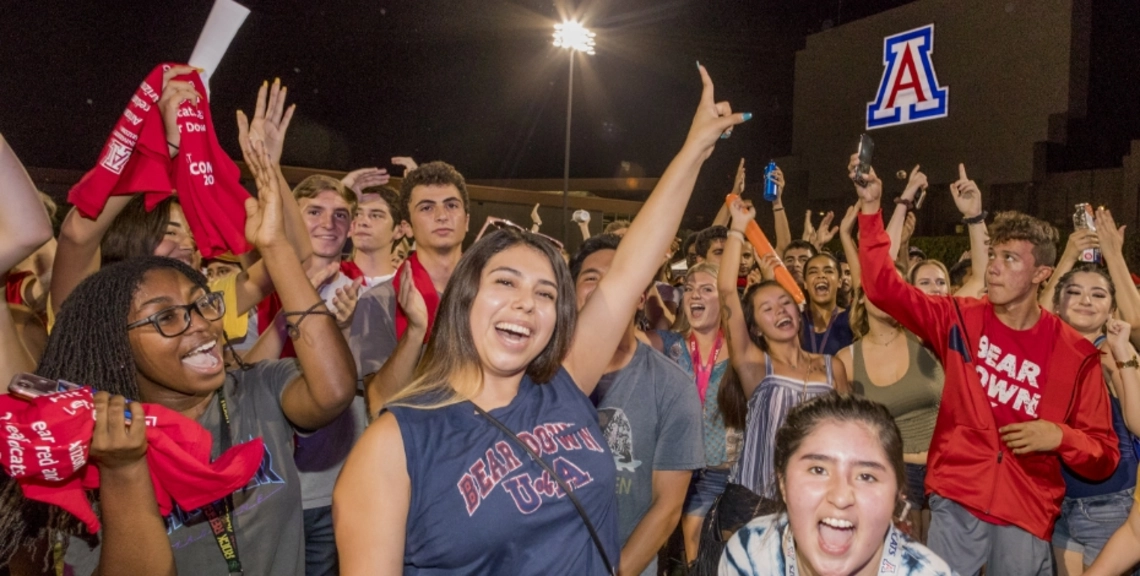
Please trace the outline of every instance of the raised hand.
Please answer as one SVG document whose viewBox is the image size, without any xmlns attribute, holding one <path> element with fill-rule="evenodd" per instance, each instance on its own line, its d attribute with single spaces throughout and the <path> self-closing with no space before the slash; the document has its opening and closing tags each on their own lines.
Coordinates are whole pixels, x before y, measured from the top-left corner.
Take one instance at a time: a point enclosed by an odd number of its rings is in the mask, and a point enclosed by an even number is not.
<svg viewBox="0 0 1140 576">
<path fill-rule="evenodd" d="M 816 246 L 817 232 L 812 221 L 812 213 L 810 209 L 806 211 L 803 231 L 802 240 L 809 242 Z"/>
<path fill-rule="evenodd" d="M 819 226 L 816 230 L 816 234 L 817 248 L 821 248 L 829 243 L 834 237 L 838 231 L 838 227 L 830 227 L 834 217 L 834 212 L 828 211 L 822 219 Z"/>
<path fill-rule="evenodd" d="M 248 162 L 251 149 L 249 144 L 251 140 L 260 140 L 264 142 L 272 164 L 276 165 L 280 163 L 286 133 L 296 108 L 295 104 L 288 107 L 284 106 L 287 89 L 281 85 L 280 79 L 276 79 L 270 87 L 265 81 L 259 89 L 252 122 L 250 122 L 242 110 L 236 112 L 239 135 L 239 143 Z"/>
<path fill-rule="evenodd" d="M 183 102 L 190 101 L 197 103 L 201 100 L 202 96 L 190 81 L 174 80 L 175 77 L 184 75 L 200 70 L 187 65 L 176 65 L 165 71 L 163 75 L 163 83 L 158 105 L 163 121 L 165 133 L 171 157 L 177 154 L 181 138 L 177 121 L 178 110 Z"/>
<path fill-rule="evenodd" d="M 839 227 L 840 234 L 844 237 L 852 237 L 855 222 L 857 221 L 857 217 L 860 210 L 862 202 L 860 201 L 849 207 L 841 221 Z"/>
<path fill-rule="evenodd" d="M 253 139 L 251 147 L 251 155 L 247 158 L 248 166 L 255 179 L 259 197 L 246 199 L 245 206 L 247 216 L 245 231 L 247 241 L 263 250 L 267 248 L 288 245 L 284 227 L 282 203 L 279 191 L 278 179 L 263 141 Z"/>
<path fill-rule="evenodd" d="M 1130 337 L 1132 326 L 1126 321 L 1113 318 L 1110 318 L 1106 324 L 1107 341 L 1112 352 L 1115 361 L 1124 362 L 1131 360 L 1133 354 L 1135 353 L 1130 342 Z"/>
<path fill-rule="evenodd" d="M 1126 225 L 1117 227 L 1111 213 L 1108 209 L 1101 207 L 1096 210 L 1094 222 L 1096 229 L 1096 234 L 1100 242 L 1100 247 L 1103 252 L 1111 254 L 1123 254 L 1124 234 Z"/>
<path fill-rule="evenodd" d="M 776 254 L 770 252 L 760 257 L 757 261 L 758 266 L 762 279 L 769 280 L 775 279 L 775 270 L 780 266 L 781 262 Z M 750 275 L 750 282 L 751 280 L 751 273 Z"/>
<path fill-rule="evenodd" d="M 536 203 L 531 213 L 532 227 L 532 232 L 537 232 L 543 223 L 539 214 L 539 208 L 541 205 L 541 203 Z"/>
<path fill-rule="evenodd" d="M 713 83 L 705 68 L 698 64 L 698 68 L 703 84 L 701 100 L 692 122 L 686 141 L 687 145 L 695 146 L 701 156 L 702 161 L 710 156 L 718 139 L 731 134 L 732 127 L 751 118 L 751 113 L 733 113 L 730 104 L 726 101 L 716 102 L 714 96 L 714 88 Z"/>
<path fill-rule="evenodd" d="M 426 331 L 428 322 L 428 312 L 425 300 L 415 286 L 412 280 L 412 272 L 410 268 L 410 263 L 404 262 L 400 277 L 400 285 L 397 297 L 398 303 L 408 320 L 409 328 L 421 329 Z"/>
<path fill-rule="evenodd" d="M 732 194 L 742 195 L 745 189 L 745 159 L 741 158 L 734 180 Z"/>
<path fill-rule="evenodd" d="M 388 184 L 390 177 L 386 169 L 374 167 L 368 167 L 354 170 L 345 175 L 341 180 L 342 184 L 355 192 L 357 197 L 360 197 L 364 189 L 374 186 L 382 186 Z"/>
<path fill-rule="evenodd" d="M 1078 229 L 1069 235 L 1062 257 L 1063 260 L 1068 260 L 1077 261 L 1084 250 L 1093 249 L 1099 249 L 1101 246 L 1099 231 L 1094 231 L 1090 229 Z"/>
<path fill-rule="evenodd" d="M 915 231 L 916 227 L 916 217 L 914 212 L 907 212 L 899 242 L 903 245 L 908 244 L 910 239 Z"/>
<path fill-rule="evenodd" d="M 333 311 L 336 315 L 337 324 L 342 330 L 351 326 L 353 316 L 358 300 L 359 295 L 363 284 L 363 280 L 358 278 L 349 285 L 337 289 L 333 299 L 334 310 Z"/>
<path fill-rule="evenodd" d="M 316 265 L 311 259 L 305 271 L 306 275 L 314 289 L 318 290 L 338 274 L 340 268 L 339 263 L 334 262 L 324 265 Z"/>
<path fill-rule="evenodd" d="M 974 218 L 982 213 L 982 196 L 980 191 L 975 182 L 968 178 L 964 164 L 959 163 L 959 180 L 951 184 L 950 188 L 955 204 L 964 218 Z"/>
<path fill-rule="evenodd" d="M 856 180 L 856 166 L 859 164 L 858 153 L 850 155 L 848 166 L 848 175 L 851 180 L 862 203 L 863 207 L 862 209 L 864 214 L 872 214 L 879 211 L 882 191 L 882 183 L 872 167 L 863 179 L 865 183 L 861 186 Z"/>
<path fill-rule="evenodd" d="M 731 229 L 743 232 L 746 228 L 747 224 L 755 219 L 756 211 L 754 207 L 743 202 L 740 198 L 735 198 L 729 207 L 731 218 Z"/>
<path fill-rule="evenodd" d="M 100 391 L 94 395 L 95 413 L 95 423 L 89 453 L 90 458 L 101 470 L 120 469 L 142 462 L 147 449 L 146 434 L 146 419 L 143 407 L 139 402 L 129 402 L 131 420 L 128 425 L 126 413 L 128 402 L 124 397 Z"/>
<path fill-rule="evenodd" d="M 907 186 L 902 195 L 905 198 L 913 200 L 919 191 L 924 190 L 928 187 L 928 183 L 927 176 L 920 170 L 920 166 L 916 165 L 910 173 Z"/>
<path fill-rule="evenodd" d="M 405 169 L 404 174 L 406 177 L 407 173 L 418 168 L 418 164 L 410 157 L 391 157 L 391 163 L 397 166 L 401 166 Z"/>
</svg>

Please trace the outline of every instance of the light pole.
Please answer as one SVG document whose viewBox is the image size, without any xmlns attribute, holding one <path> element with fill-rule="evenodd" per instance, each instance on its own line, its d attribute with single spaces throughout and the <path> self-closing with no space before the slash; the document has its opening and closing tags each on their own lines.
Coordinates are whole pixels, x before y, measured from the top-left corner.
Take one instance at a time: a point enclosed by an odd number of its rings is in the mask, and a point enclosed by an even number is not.
<svg viewBox="0 0 1140 576">
<path fill-rule="evenodd" d="M 565 246 L 568 242 L 568 205 L 569 171 L 573 86 L 574 52 L 580 52 L 590 55 L 594 54 L 595 34 L 584 27 L 577 21 L 567 21 L 555 25 L 554 42 L 555 47 L 568 49 L 570 57 L 568 91 L 566 115 L 565 153 L 564 158 L 564 185 L 562 203 L 562 241 Z"/>
</svg>

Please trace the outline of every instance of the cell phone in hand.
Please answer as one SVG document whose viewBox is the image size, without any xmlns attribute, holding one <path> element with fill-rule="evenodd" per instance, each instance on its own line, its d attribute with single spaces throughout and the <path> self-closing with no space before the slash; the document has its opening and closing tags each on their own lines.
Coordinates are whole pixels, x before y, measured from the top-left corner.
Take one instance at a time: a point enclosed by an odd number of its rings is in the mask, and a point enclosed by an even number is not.
<svg viewBox="0 0 1140 576">
<path fill-rule="evenodd" d="M 18 373 L 10 383 L 8 389 L 12 395 L 28 400 L 57 393 L 68 392 L 81 388 L 82 386 L 62 380 L 55 380 L 27 373 Z"/>
<path fill-rule="evenodd" d="M 867 182 L 866 178 L 870 172 L 874 149 L 874 141 L 865 133 L 861 135 L 858 150 L 858 161 L 855 168 L 854 182 L 863 187 Z"/>
</svg>

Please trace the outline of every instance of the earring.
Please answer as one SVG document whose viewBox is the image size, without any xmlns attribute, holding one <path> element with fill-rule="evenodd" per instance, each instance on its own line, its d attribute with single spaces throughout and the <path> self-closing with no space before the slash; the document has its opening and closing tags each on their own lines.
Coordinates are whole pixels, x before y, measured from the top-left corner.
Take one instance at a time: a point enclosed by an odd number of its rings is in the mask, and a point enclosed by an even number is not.
<svg viewBox="0 0 1140 576">
<path fill-rule="evenodd" d="M 897 519 L 898 522 L 904 524 L 908 522 L 908 518 L 907 517 L 911 508 L 911 503 L 904 496 L 902 499 L 902 503 L 903 505 L 902 510 Z"/>
</svg>

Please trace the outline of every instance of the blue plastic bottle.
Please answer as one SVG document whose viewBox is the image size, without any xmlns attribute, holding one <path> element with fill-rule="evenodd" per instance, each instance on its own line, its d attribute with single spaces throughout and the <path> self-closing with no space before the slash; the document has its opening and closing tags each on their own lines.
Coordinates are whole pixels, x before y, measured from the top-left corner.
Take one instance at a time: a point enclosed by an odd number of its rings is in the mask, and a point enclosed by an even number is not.
<svg viewBox="0 0 1140 576">
<path fill-rule="evenodd" d="M 778 187 L 776 182 L 774 173 L 777 168 L 775 161 L 770 161 L 765 168 L 764 173 L 764 178 L 765 182 L 764 189 L 764 198 L 766 201 L 773 202 L 778 198 Z"/>
</svg>

